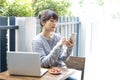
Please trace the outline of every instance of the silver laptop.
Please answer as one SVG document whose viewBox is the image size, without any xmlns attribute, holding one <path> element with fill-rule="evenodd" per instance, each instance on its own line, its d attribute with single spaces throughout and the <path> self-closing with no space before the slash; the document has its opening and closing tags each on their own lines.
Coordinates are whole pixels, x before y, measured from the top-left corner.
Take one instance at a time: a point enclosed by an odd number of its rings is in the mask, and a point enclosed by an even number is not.
<svg viewBox="0 0 120 80">
<path fill-rule="evenodd" d="M 18 75 L 33 76 L 41 76 L 45 73 L 46 73 L 48 69 L 41 68 L 40 65 L 41 67 L 40 60 L 40 54 L 35 52 L 18 52 L 11 51 L 7 52 L 7 66 L 9 74 L 14 75 Z"/>
</svg>

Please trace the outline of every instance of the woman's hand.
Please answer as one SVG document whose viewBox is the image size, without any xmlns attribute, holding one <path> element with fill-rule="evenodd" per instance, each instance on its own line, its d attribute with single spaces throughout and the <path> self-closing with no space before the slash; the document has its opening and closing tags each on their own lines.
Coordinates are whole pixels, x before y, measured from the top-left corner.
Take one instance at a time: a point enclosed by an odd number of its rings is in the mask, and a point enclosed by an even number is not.
<svg viewBox="0 0 120 80">
<path fill-rule="evenodd" d="M 66 40 L 66 41 L 65 45 L 69 48 L 74 46 L 74 40 Z"/>
<path fill-rule="evenodd" d="M 68 40 L 65 38 L 61 38 L 61 40 L 57 43 L 61 45 L 65 45 L 69 48 L 74 46 L 74 40 L 70 39 L 72 40 Z"/>
<path fill-rule="evenodd" d="M 63 45 L 66 43 L 66 38 L 61 38 L 61 39 L 58 43 L 58 44 Z"/>
</svg>

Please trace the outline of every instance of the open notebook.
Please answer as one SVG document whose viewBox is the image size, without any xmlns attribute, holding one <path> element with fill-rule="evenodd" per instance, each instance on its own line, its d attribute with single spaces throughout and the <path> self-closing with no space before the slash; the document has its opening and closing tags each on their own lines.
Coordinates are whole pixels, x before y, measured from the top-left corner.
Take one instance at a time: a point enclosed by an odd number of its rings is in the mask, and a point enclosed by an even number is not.
<svg viewBox="0 0 120 80">
<path fill-rule="evenodd" d="M 40 57 L 39 59 L 40 55 L 41 54 L 34 52 L 20 52 L 11 51 L 7 52 L 7 66 L 9 74 L 13 75 L 17 75 L 32 76 L 41 76 L 48 71 L 48 69 L 42 68 L 40 66 Z"/>
</svg>

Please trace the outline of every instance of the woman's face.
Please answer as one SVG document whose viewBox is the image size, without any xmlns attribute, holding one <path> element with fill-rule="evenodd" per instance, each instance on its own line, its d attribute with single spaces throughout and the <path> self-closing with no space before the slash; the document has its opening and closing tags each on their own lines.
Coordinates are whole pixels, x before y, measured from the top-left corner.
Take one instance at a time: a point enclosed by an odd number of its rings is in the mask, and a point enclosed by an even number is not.
<svg viewBox="0 0 120 80">
<path fill-rule="evenodd" d="M 55 31 L 55 26 L 56 28 L 57 21 L 52 18 L 49 19 L 49 20 L 44 23 L 43 28 L 48 31 L 51 32 Z"/>
</svg>

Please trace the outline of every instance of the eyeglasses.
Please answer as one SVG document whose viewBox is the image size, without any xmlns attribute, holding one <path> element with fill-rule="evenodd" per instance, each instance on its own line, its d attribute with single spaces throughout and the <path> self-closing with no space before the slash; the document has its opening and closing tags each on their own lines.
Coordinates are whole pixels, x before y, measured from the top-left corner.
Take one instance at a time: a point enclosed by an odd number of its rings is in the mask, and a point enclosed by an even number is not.
<svg viewBox="0 0 120 80">
<path fill-rule="evenodd" d="M 53 23 L 57 23 L 59 21 L 52 19 L 48 20 Z"/>
</svg>

